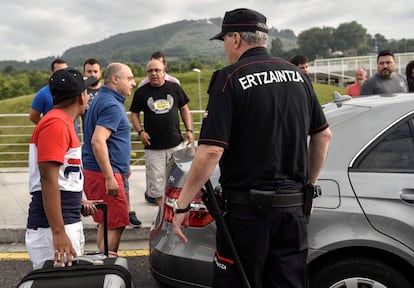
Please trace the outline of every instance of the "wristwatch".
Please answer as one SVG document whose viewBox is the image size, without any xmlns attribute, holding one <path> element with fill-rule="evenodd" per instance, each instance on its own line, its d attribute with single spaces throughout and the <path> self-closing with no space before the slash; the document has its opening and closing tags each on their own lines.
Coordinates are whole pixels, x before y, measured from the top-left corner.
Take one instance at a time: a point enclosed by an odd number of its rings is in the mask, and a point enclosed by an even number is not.
<svg viewBox="0 0 414 288">
<path fill-rule="evenodd" d="M 178 203 L 179 202 L 175 201 L 173 203 L 173 211 L 175 214 L 179 214 L 188 212 L 190 210 L 191 206 L 190 204 L 185 208 L 184 209 L 180 209 L 178 205 Z"/>
</svg>

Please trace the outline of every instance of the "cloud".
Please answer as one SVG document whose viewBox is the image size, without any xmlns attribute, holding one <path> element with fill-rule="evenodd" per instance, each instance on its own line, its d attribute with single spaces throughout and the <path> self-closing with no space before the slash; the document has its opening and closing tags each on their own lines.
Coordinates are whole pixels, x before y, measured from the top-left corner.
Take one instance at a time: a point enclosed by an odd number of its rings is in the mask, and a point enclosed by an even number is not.
<svg viewBox="0 0 414 288">
<path fill-rule="evenodd" d="M 297 35 L 301 32 L 310 28 L 328 26 L 336 28 L 341 23 L 356 21 L 367 29 L 368 33 L 372 35 L 379 33 L 390 39 L 414 38 L 414 32 L 412 28 L 412 11 L 414 11 L 414 1 L 398 0 L 389 1 L 383 0 L 339 0 L 335 1 L 317 0 L 287 0 L 283 1 L 265 0 L 252 0 L 248 1 L 234 0 L 200 0 L 196 1 L 190 0 L 171 1 L 157 0 L 146 1 L 138 4 L 136 0 L 103 1 L 95 0 L 85 1 L 81 0 L 61 1 L 39 0 L 34 1 L 20 0 L 0 2 L 0 16 L 2 20 L 0 27 L 0 60 L 33 60 L 44 57 L 62 55 L 65 50 L 80 45 L 96 42 L 117 34 L 151 28 L 181 20 L 192 20 L 222 17 L 226 11 L 241 7 L 252 8 L 261 12 L 267 16 L 269 26 L 279 29 L 291 29 Z"/>
</svg>

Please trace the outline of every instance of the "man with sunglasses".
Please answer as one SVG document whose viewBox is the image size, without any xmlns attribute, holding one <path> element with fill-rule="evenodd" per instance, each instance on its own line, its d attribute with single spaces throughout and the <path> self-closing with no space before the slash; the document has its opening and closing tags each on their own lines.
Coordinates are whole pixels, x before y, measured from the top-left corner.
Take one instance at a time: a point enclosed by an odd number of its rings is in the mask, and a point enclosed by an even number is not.
<svg viewBox="0 0 414 288">
<path fill-rule="evenodd" d="M 147 186 L 146 190 L 149 197 L 155 198 L 159 207 L 161 207 L 165 184 L 165 171 L 168 160 L 173 152 L 184 147 L 185 143 L 183 141 L 178 114 L 180 113 L 183 122 L 186 129 L 185 136 L 187 142 L 190 143 L 193 141 L 192 121 L 188 105 L 189 99 L 180 85 L 171 81 L 165 80 L 165 70 L 164 65 L 160 60 L 152 59 L 147 63 L 146 70 L 149 82 L 136 90 L 130 109 L 131 113 L 131 121 L 145 147 L 145 155 Z M 144 124 L 143 126 L 140 117 L 140 112 L 144 113 Z"/>
</svg>

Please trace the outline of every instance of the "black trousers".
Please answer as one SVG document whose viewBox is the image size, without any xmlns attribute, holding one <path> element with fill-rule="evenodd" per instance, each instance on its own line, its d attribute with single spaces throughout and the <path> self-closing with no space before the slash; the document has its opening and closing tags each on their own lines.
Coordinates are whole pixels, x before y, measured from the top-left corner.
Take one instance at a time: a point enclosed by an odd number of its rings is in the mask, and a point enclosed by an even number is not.
<svg viewBox="0 0 414 288">
<path fill-rule="evenodd" d="M 270 212 L 264 215 L 259 215 L 248 206 L 231 204 L 225 218 L 229 230 L 251 287 L 262 288 L 274 287 L 281 288 L 308 288 L 307 265 L 308 244 L 307 237 L 307 228 L 302 206 L 283 208 L 272 208 Z M 216 241 L 217 248 L 214 260 L 214 268 L 213 287 L 243 287 L 240 281 L 239 272 L 234 263 L 228 244 L 221 230 L 217 229 Z"/>
</svg>

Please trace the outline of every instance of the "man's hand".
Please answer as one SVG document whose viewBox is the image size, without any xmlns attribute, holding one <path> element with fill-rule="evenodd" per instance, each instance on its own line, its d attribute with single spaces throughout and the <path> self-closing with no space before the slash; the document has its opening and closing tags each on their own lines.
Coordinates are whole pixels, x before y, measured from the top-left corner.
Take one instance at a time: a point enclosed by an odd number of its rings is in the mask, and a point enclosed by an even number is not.
<svg viewBox="0 0 414 288">
<path fill-rule="evenodd" d="M 93 204 L 103 202 L 103 200 L 83 200 L 82 203 L 81 212 L 82 216 L 87 216 L 94 215 L 97 211 L 97 209 L 95 205 Z"/>
<path fill-rule="evenodd" d="M 149 134 L 145 131 L 144 130 L 141 134 L 140 132 L 140 139 L 142 143 L 146 146 L 150 146 L 151 145 L 150 138 Z"/>
<path fill-rule="evenodd" d="M 187 237 L 184 235 L 181 229 L 181 226 L 183 226 L 187 227 L 188 225 L 188 217 L 189 213 L 187 212 L 188 213 L 183 213 L 175 214 L 173 220 L 173 230 L 174 232 L 180 239 L 182 241 L 185 243 L 189 242 L 188 241 Z"/>
<path fill-rule="evenodd" d="M 73 247 L 71 241 L 64 230 L 57 232 L 53 232 L 53 236 L 54 258 L 54 264 L 55 266 L 60 265 L 61 267 L 65 267 L 65 261 L 67 262 L 67 266 L 72 266 L 72 260 L 73 258 L 77 258 L 77 256 L 76 252 Z"/>
<path fill-rule="evenodd" d="M 186 144 L 191 144 L 193 141 L 193 132 L 191 131 L 187 131 L 185 134 L 186 141 L 189 142 Z"/>
<path fill-rule="evenodd" d="M 107 195 L 114 197 L 115 197 L 118 195 L 119 189 L 118 183 L 116 180 L 115 176 L 110 177 L 110 178 L 105 180 L 106 189 L 107 191 Z"/>
</svg>

